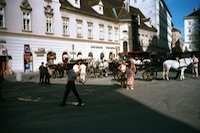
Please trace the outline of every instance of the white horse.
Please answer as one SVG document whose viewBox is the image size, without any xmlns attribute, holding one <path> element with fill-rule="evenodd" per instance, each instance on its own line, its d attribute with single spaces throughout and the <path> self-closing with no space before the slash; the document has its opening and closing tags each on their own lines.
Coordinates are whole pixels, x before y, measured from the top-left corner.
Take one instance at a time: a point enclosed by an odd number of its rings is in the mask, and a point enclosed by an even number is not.
<svg viewBox="0 0 200 133">
<path fill-rule="evenodd" d="M 169 80 L 169 76 L 168 78 L 170 68 L 172 68 L 176 70 L 180 70 L 181 71 L 180 80 L 181 80 L 185 79 L 184 72 L 188 65 L 189 66 L 193 61 L 193 59 L 191 58 L 183 58 L 179 60 L 179 62 L 176 60 L 167 60 L 163 62 L 163 79 Z"/>
</svg>

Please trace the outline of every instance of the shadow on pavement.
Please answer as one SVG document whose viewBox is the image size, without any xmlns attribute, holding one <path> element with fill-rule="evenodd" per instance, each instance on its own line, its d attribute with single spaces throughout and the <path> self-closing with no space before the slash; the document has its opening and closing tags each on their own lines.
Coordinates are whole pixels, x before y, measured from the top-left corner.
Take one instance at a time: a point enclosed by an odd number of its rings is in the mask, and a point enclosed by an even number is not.
<svg viewBox="0 0 200 133">
<path fill-rule="evenodd" d="M 3 95 L 6 101 L 0 103 L 0 125 L 1 133 L 65 133 L 63 132 L 72 133 L 147 133 L 198 133 L 200 131 L 186 124 L 162 114 L 138 102 L 119 93 L 117 90 L 120 89 L 118 85 L 87 85 L 77 84 L 77 89 L 81 97 L 85 103 L 85 107 L 76 107 L 71 105 L 63 107 L 58 106 L 62 100 L 65 89 L 65 84 L 61 84 L 43 85 L 31 82 L 12 82 L 6 81 Z M 71 91 L 68 102 L 72 102 L 76 101 L 75 97 Z"/>
</svg>

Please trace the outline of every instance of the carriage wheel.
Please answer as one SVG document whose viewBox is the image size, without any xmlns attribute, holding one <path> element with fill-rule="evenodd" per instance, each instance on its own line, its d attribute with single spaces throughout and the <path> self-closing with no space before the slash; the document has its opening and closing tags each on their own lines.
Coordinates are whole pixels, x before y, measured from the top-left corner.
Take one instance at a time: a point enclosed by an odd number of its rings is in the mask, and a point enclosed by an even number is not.
<svg viewBox="0 0 200 133">
<path fill-rule="evenodd" d="M 153 79 L 156 79 L 157 77 L 157 71 L 154 71 L 153 74 Z"/>
<path fill-rule="evenodd" d="M 144 80 L 148 80 L 149 81 L 151 81 L 154 78 L 154 71 L 151 70 L 145 70 L 142 75 Z M 156 73 L 157 74 L 157 73 Z M 157 75 L 156 75 L 157 76 Z"/>
</svg>

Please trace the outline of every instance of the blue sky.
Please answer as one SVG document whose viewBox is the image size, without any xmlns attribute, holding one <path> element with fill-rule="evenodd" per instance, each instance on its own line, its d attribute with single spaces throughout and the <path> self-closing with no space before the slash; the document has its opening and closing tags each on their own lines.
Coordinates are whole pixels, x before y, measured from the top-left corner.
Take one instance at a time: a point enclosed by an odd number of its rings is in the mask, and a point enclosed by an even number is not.
<svg viewBox="0 0 200 133">
<path fill-rule="evenodd" d="M 184 38 L 184 20 L 183 20 L 185 16 L 187 16 L 192 13 L 194 12 L 194 8 L 196 7 L 200 8 L 200 0 L 165 0 L 165 2 L 172 16 L 172 21 L 174 25 L 174 28 L 179 29 L 181 32 L 181 38 L 185 39 Z"/>
</svg>

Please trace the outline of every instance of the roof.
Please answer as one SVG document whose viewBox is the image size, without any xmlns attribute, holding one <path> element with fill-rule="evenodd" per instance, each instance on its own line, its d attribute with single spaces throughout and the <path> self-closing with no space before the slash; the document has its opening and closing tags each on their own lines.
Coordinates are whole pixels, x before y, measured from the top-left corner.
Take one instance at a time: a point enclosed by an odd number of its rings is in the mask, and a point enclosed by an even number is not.
<svg viewBox="0 0 200 133">
<path fill-rule="evenodd" d="M 174 29 L 173 27 L 172 32 L 179 32 L 181 31 L 175 28 Z"/>
<path fill-rule="evenodd" d="M 80 9 L 78 8 L 73 7 L 68 1 L 69 0 L 60 0 L 61 5 L 61 9 L 64 9 L 79 12 L 85 14 L 92 15 L 97 17 L 101 17 L 106 19 L 110 19 L 114 21 L 134 21 L 134 20 L 136 21 L 138 15 L 139 15 L 141 19 L 141 23 L 139 28 L 142 28 L 147 30 L 158 31 L 153 27 L 148 27 L 148 26 L 144 24 L 145 20 L 148 20 L 148 18 L 146 19 L 143 13 L 137 8 L 130 6 L 130 12 L 127 11 L 124 6 L 124 0 L 115 0 L 115 2 L 112 1 L 114 0 L 80 0 Z M 101 1 L 102 1 L 104 8 L 104 14 L 102 15 L 97 13 L 92 7 L 92 6 L 97 5 Z"/>
<path fill-rule="evenodd" d="M 193 12 L 184 18 L 186 19 L 187 18 L 196 17 L 200 17 L 200 8 L 196 9 L 195 8 L 194 12 Z"/>
</svg>

